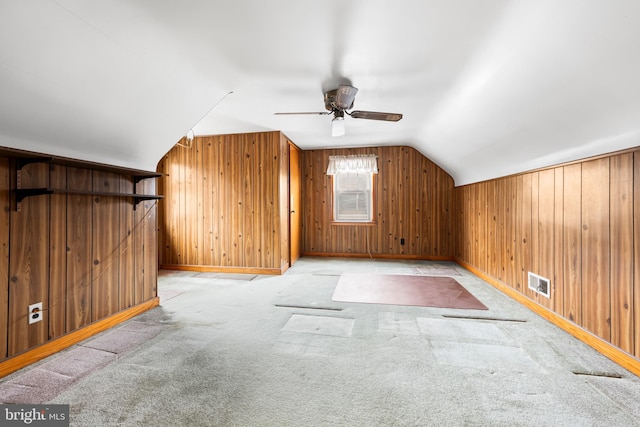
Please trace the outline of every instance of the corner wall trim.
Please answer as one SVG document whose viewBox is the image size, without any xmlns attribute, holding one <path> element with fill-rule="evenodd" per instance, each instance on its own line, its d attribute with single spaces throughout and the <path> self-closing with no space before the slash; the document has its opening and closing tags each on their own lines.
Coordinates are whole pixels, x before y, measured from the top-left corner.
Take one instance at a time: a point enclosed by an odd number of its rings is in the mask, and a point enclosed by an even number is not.
<svg viewBox="0 0 640 427">
<path fill-rule="evenodd" d="M 36 362 L 82 341 L 134 317 L 159 305 L 160 301 L 159 296 L 117 313 L 109 317 L 99 320 L 80 329 L 31 349 L 25 352 L 12 357 L 0 363 L 0 379 L 20 369 Z"/>
<path fill-rule="evenodd" d="M 640 376 L 640 360 L 630 355 L 606 341 L 602 339 L 544 307 L 536 303 L 514 289 L 490 276 L 471 265 L 455 257 L 455 262 L 493 286 L 505 294 L 555 325 L 559 327 L 635 375 Z"/>
</svg>

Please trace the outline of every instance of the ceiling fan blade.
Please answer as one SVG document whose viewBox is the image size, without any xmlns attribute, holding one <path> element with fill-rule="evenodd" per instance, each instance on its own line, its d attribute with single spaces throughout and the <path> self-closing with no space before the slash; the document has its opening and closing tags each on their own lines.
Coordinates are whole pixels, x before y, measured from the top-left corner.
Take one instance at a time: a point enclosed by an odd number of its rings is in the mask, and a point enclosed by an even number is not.
<svg viewBox="0 0 640 427">
<path fill-rule="evenodd" d="M 339 109 L 350 109 L 352 106 L 356 95 L 358 91 L 358 89 L 352 86 L 346 85 L 340 85 L 337 90 L 335 104 Z"/>
<path fill-rule="evenodd" d="M 349 115 L 354 118 L 387 121 L 391 121 L 396 122 L 402 119 L 403 115 L 399 113 L 374 112 L 371 111 L 352 111 Z"/>
<path fill-rule="evenodd" d="M 276 115 L 326 115 L 333 114 L 330 112 L 277 112 L 272 114 Z"/>
</svg>

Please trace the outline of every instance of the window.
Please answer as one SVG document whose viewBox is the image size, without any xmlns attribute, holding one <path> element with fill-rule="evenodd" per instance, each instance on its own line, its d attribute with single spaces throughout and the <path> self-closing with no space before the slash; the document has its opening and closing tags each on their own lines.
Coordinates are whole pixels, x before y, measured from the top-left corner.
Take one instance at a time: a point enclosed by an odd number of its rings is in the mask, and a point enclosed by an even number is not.
<svg viewBox="0 0 640 427">
<path fill-rule="evenodd" d="M 361 221 L 372 222 L 373 193 L 372 188 L 372 182 L 373 178 L 371 173 L 337 173 L 333 177 L 334 211 L 334 220 L 342 222 L 345 221 L 350 222 Z"/>
<path fill-rule="evenodd" d="M 372 222 L 374 207 L 374 175 L 377 171 L 377 160 L 375 154 L 365 156 L 330 156 L 328 165 L 327 174 L 333 177 L 333 218 L 335 222 Z"/>
</svg>

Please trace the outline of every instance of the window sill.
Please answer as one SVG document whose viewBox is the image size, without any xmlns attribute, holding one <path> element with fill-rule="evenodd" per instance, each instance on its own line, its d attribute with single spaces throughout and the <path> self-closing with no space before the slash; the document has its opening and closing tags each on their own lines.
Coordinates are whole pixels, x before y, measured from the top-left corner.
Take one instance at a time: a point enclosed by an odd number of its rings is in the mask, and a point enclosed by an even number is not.
<svg viewBox="0 0 640 427">
<path fill-rule="evenodd" d="M 334 226 L 377 226 L 377 222 L 373 221 L 350 221 L 352 222 L 346 221 L 331 221 L 331 225 Z"/>
</svg>

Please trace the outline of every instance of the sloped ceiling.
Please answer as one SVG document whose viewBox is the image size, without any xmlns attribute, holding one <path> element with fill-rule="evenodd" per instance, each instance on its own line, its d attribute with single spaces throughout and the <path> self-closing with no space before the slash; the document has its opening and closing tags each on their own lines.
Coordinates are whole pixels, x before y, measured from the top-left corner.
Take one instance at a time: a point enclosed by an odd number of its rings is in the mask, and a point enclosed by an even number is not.
<svg viewBox="0 0 640 427">
<path fill-rule="evenodd" d="M 40 0 L 18 1 L 0 0 L 0 145 L 152 171 L 162 156 L 191 129 L 199 135 L 281 130 L 303 149 L 389 145 L 411 145 L 444 168 L 460 185 L 640 145 L 640 3 L 636 0 L 404 0 L 395 2 L 379 0 L 305 1 L 298 0 L 170 1 L 148 0 Z M 331 116 L 279 116 L 273 112 L 324 111 L 323 92 L 347 81 L 359 89 L 354 109 L 404 113 L 399 123 L 346 118 L 346 136 L 330 137 Z"/>
</svg>

